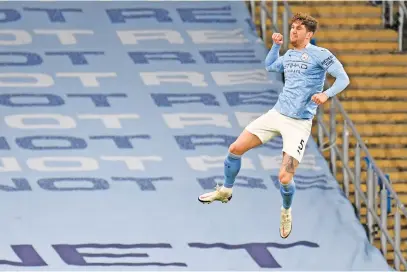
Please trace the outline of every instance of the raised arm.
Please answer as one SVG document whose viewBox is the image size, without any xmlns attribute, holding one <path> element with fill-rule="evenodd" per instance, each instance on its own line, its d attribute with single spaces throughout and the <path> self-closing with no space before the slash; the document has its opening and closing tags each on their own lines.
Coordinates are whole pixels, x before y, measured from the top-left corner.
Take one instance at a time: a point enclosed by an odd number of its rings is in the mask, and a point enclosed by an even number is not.
<svg viewBox="0 0 407 272">
<path fill-rule="evenodd" d="M 271 72 L 282 72 L 284 71 L 283 62 L 283 56 L 279 56 L 279 52 L 281 45 L 283 42 L 283 37 L 281 34 L 277 33 L 273 33 L 272 40 L 273 38 L 273 43 L 272 47 L 268 53 L 265 60 L 265 67 L 267 71 Z"/>
</svg>

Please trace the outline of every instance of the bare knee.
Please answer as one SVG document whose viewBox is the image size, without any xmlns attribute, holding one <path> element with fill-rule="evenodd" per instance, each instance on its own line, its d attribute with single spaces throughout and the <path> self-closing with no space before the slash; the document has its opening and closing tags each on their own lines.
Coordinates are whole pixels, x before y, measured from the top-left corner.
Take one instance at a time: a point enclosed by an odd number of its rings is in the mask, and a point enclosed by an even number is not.
<svg viewBox="0 0 407 272">
<path fill-rule="evenodd" d="M 236 141 L 229 146 L 229 152 L 238 155 L 242 155 L 245 153 L 249 150 L 258 146 L 262 144 L 261 140 L 255 135 L 245 130 L 241 133 L 241 134 L 236 140 Z"/>
<path fill-rule="evenodd" d="M 280 183 L 284 184 L 284 185 L 288 184 L 292 181 L 293 175 L 293 174 L 283 170 L 281 170 L 279 174 L 279 179 Z"/>
<path fill-rule="evenodd" d="M 229 147 L 229 152 L 236 155 L 243 155 L 246 151 L 244 145 L 237 142 L 232 143 Z"/>
<path fill-rule="evenodd" d="M 283 161 L 282 165 L 280 169 L 279 177 L 280 183 L 285 184 L 289 184 L 292 180 L 299 163 L 295 158 L 284 152 L 283 157 Z"/>
</svg>

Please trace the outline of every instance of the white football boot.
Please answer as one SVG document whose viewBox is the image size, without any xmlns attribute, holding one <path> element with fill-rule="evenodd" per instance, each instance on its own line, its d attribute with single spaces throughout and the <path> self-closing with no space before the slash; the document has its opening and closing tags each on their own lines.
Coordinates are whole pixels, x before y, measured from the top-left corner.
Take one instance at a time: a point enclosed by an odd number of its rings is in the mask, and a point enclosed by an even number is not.
<svg viewBox="0 0 407 272">
<path fill-rule="evenodd" d="M 286 238 L 290 235 L 292 228 L 292 222 L 291 207 L 288 209 L 283 208 L 285 207 L 281 207 L 280 228 L 280 236 L 285 239 Z"/>
<path fill-rule="evenodd" d="M 209 204 L 215 201 L 221 201 L 222 203 L 226 203 L 230 201 L 232 198 L 232 188 L 228 188 L 221 186 L 217 184 L 214 191 L 206 193 L 203 194 L 198 197 L 198 200 L 202 203 Z"/>
</svg>

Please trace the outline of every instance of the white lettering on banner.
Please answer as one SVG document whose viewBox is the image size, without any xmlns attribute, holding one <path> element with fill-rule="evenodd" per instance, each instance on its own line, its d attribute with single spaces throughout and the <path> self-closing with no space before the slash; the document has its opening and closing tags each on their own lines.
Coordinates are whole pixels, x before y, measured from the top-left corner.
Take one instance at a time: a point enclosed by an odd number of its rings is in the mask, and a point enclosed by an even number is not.
<svg viewBox="0 0 407 272">
<path fill-rule="evenodd" d="M 115 77 L 118 75 L 114 72 L 110 73 L 56 73 L 57 78 L 58 77 L 79 77 L 84 87 L 99 87 L 100 85 L 97 79 L 99 77 L 103 78 L 110 77 Z"/>
<path fill-rule="evenodd" d="M 100 169 L 97 158 L 87 157 L 65 156 L 54 156 L 52 157 L 32 157 L 27 159 L 26 163 L 29 169 L 41 172 L 60 172 L 91 171 L 95 171 Z M 146 171 L 146 162 L 159 162 L 163 161 L 162 157 L 156 156 L 101 156 L 99 160 L 118 162 L 124 162 L 126 166 L 129 170 L 135 170 Z M 23 172 L 23 171 L 17 159 L 13 157 L 0 157 L 0 173 L 5 172 Z"/>
<path fill-rule="evenodd" d="M 236 85 L 243 84 L 269 84 L 273 81 L 267 78 L 267 71 L 260 69 L 256 69 L 258 70 L 238 71 L 221 72 L 217 71 L 211 72 L 212 76 L 216 83 L 220 86 Z"/>
<path fill-rule="evenodd" d="M 280 169 L 282 160 L 282 155 L 269 156 L 263 155 L 258 155 L 260 160 L 260 162 L 264 170 L 276 170 Z"/>
<path fill-rule="evenodd" d="M 5 116 L 5 122 L 8 126 L 12 128 L 27 129 L 71 129 L 76 127 L 76 123 L 71 117 L 58 114 L 22 114 L 18 115 L 13 115 Z M 43 124 L 25 124 L 24 120 L 25 121 L 30 120 L 40 120 L 43 119 L 47 119 L 53 121 L 53 123 Z"/>
<path fill-rule="evenodd" d="M 118 36 L 121 40 L 122 44 L 127 45 L 139 44 L 139 41 L 146 40 L 167 40 L 171 44 L 183 44 L 184 40 L 179 32 L 172 30 L 156 30 L 152 29 L 150 30 L 128 30 L 116 31 Z"/>
<path fill-rule="evenodd" d="M 56 35 L 58 38 L 61 44 L 66 45 L 70 45 L 77 44 L 77 39 L 75 38 L 75 34 L 89 35 L 93 35 L 95 33 L 91 30 L 80 30 L 82 29 L 74 30 L 60 30 L 40 29 L 33 29 L 34 33 L 38 34 L 51 35 Z"/>
<path fill-rule="evenodd" d="M 27 32 L 23 30 L 9 29 L 2 29 L 4 30 L 0 30 L 0 46 L 23 45 L 32 43 L 32 39 L 30 34 Z M 1 39 L 3 38 L 1 37 L 6 35 L 10 36 L 14 36 L 13 39 L 9 39 L 5 40 Z"/>
<path fill-rule="evenodd" d="M 168 127 L 173 128 L 183 128 L 186 126 L 194 126 L 213 125 L 218 127 L 222 127 L 231 128 L 232 124 L 229 122 L 227 114 L 210 114 L 188 113 L 175 113 L 173 114 L 163 114 L 163 117 Z"/>
<path fill-rule="evenodd" d="M 196 156 L 194 157 L 186 157 L 186 160 L 189 165 L 193 170 L 202 171 L 207 171 L 212 168 L 223 168 L 224 164 L 225 156 Z M 257 170 L 256 169 L 253 163 L 250 158 L 242 158 L 241 167 L 241 169 Z"/>
<path fill-rule="evenodd" d="M 9 172 L 22 171 L 20 166 L 16 158 L 12 157 L 2 157 L 4 158 L 0 158 L 1 165 L 0 168 L 0 172 Z"/>
<path fill-rule="evenodd" d="M 157 156 L 137 157 L 133 156 L 102 156 L 101 158 L 102 160 L 111 161 L 124 161 L 129 170 L 145 170 L 145 165 L 144 167 L 143 161 L 155 161 L 157 162 L 162 161 L 162 158 Z"/>
<path fill-rule="evenodd" d="M 102 120 L 103 123 L 106 128 L 112 128 L 116 129 L 123 128 L 120 122 L 120 119 L 140 119 L 139 115 L 135 114 L 106 114 L 102 115 L 98 114 L 84 114 L 82 115 L 78 115 L 79 120 L 80 119 L 98 119 Z"/>
<path fill-rule="evenodd" d="M 4 117 L 5 122 L 8 126 L 12 128 L 25 129 L 70 129 L 75 128 L 77 124 L 74 119 L 69 116 L 62 115 L 58 114 L 22 114 L 18 115 L 9 115 Z M 94 114 L 82 114 L 77 116 L 78 119 L 101 120 L 105 127 L 106 128 L 116 129 L 123 128 L 120 119 L 140 119 L 140 116 L 136 114 L 106 114 L 102 115 Z M 26 123 L 30 120 L 35 122 L 34 123 L 28 124 Z"/>
<path fill-rule="evenodd" d="M 27 159 L 27 164 L 30 169 L 39 171 L 44 172 L 52 172 L 61 171 L 63 172 L 68 171 L 72 172 L 81 171 L 93 171 L 98 169 L 98 163 L 95 159 L 86 157 L 40 157 L 36 158 L 31 158 Z M 47 166 L 47 163 L 55 163 L 58 162 L 66 162 L 80 164 L 77 166 Z"/>
<path fill-rule="evenodd" d="M 182 72 L 163 71 L 159 72 L 140 72 L 140 76 L 145 85 L 162 85 L 162 83 L 186 83 L 198 87 L 206 87 L 209 85 L 205 80 L 205 75 L 198 72 Z M 214 81 L 220 86 L 226 86 L 244 84 L 263 84 L 273 82 L 268 80 L 264 73 L 259 70 L 252 70 L 248 71 L 211 72 Z M 0 87 L 49 87 L 54 85 L 54 81 L 52 77 L 46 74 L 30 73 L 0 73 Z M 68 73 L 58 72 L 55 77 L 78 77 L 85 88 L 86 87 L 99 87 L 100 84 L 97 78 L 117 77 L 116 72 L 100 73 L 85 72 L 83 73 Z M 28 78 L 36 80 L 30 83 L 22 82 L 7 82 L 1 78 L 19 78 L 21 79 Z"/>
<path fill-rule="evenodd" d="M 194 86 L 202 87 L 206 87 L 209 85 L 205 81 L 204 75 L 200 73 L 196 72 L 177 72 L 165 71 L 163 72 L 141 72 L 140 75 L 145 85 L 161 85 L 162 82 L 179 83 L 188 83 Z"/>
<path fill-rule="evenodd" d="M 316 155 L 314 154 L 304 154 L 304 156 L 299 166 L 298 165 L 298 169 L 314 170 L 315 171 L 322 170 L 322 166 L 321 168 L 317 163 Z"/>
<path fill-rule="evenodd" d="M 54 81 L 52 77 L 46 74 L 38 73 L 0 73 L 0 87 L 5 87 L 9 88 L 14 87 L 33 87 L 37 88 L 42 87 L 49 87 L 53 85 Z M 31 82 L 21 82 L 22 80 L 26 80 L 29 79 L 34 80 Z M 18 79 L 20 80 L 11 81 L 11 82 L 4 79 Z"/>
<path fill-rule="evenodd" d="M 194 43 L 199 44 L 244 44 L 250 41 L 244 37 L 243 29 L 236 29 L 234 30 L 191 30 L 187 31 L 191 37 Z"/>
<path fill-rule="evenodd" d="M 282 161 L 282 155 L 271 156 L 259 155 L 259 158 L 262 166 L 264 170 L 276 170 L 280 169 Z M 318 166 L 314 154 L 304 154 L 303 158 L 299 166 L 298 165 L 298 169 L 311 170 L 315 171 L 319 170 L 323 169 L 322 168 Z"/>
<path fill-rule="evenodd" d="M 239 125 L 241 126 L 239 127 L 245 127 L 253 121 L 262 115 L 264 113 L 246 112 L 235 112 L 235 115 Z"/>
</svg>

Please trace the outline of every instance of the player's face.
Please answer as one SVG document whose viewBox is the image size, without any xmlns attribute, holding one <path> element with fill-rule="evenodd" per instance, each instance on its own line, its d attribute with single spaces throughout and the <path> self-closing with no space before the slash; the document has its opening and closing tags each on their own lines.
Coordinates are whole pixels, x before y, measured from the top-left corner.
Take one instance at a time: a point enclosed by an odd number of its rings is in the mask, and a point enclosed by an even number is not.
<svg viewBox="0 0 407 272">
<path fill-rule="evenodd" d="M 292 24 L 290 32 L 290 41 L 293 46 L 295 46 L 300 45 L 304 43 L 306 39 L 310 39 L 312 33 L 307 31 L 306 27 L 299 21 L 297 21 Z"/>
</svg>

